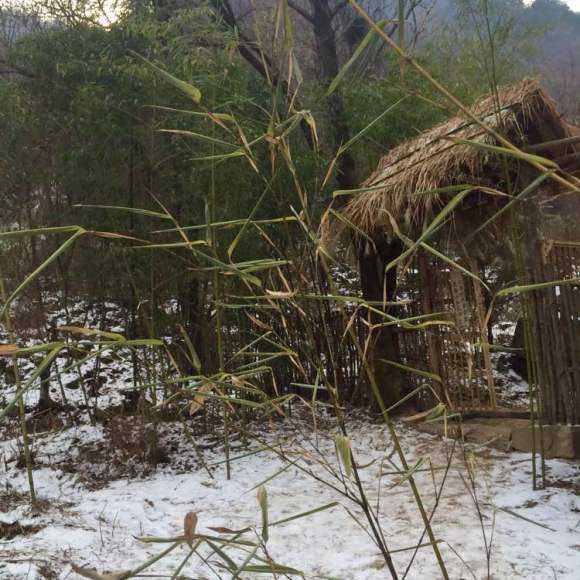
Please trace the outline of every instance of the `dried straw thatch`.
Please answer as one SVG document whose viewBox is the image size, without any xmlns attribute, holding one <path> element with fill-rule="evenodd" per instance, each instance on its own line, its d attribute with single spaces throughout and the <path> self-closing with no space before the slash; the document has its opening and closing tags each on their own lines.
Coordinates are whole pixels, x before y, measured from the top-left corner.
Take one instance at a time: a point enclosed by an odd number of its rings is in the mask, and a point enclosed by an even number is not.
<svg viewBox="0 0 580 580">
<path fill-rule="evenodd" d="M 400 226 L 409 231 L 421 227 L 449 196 L 432 190 L 459 184 L 498 185 L 502 178 L 501 164 L 498 155 L 484 148 L 455 141 L 469 141 L 481 144 L 498 145 L 493 136 L 476 123 L 461 115 L 452 118 L 393 149 L 381 159 L 375 172 L 363 183 L 362 188 L 380 188 L 356 194 L 341 210 L 343 217 L 372 238 L 391 229 L 390 214 Z M 525 80 L 517 84 L 499 89 L 499 109 L 495 95 L 487 96 L 476 103 L 472 111 L 486 125 L 510 139 L 512 143 L 522 148 L 573 136 L 578 129 L 566 123 L 556 109 L 554 102 L 535 80 Z M 561 158 L 563 154 L 573 160 L 580 149 L 580 143 L 543 148 L 538 154 L 552 159 Z M 502 199 L 480 194 L 478 203 L 492 206 Z"/>
</svg>

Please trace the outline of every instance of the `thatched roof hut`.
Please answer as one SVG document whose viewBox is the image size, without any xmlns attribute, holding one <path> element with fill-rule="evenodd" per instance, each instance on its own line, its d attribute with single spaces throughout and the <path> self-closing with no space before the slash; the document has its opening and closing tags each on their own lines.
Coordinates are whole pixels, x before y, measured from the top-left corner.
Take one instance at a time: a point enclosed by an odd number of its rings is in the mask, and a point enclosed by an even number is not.
<svg viewBox="0 0 580 580">
<path fill-rule="evenodd" d="M 505 187 L 505 166 L 501 160 L 502 156 L 479 145 L 500 145 L 492 134 L 473 121 L 460 114 L 393 149 L 379 161 L 378 167 L 361 186 L 370 190 L 356 194 L 341 210 L 342 216 L 372 238 L 391 230 L 390 214 L 402 229 L 409 233 L 421 228 L 450 197 L 448 193 L 433 190 L 460 184 L 471 184 L 492 187 L 501 190 Z M 568 124 L 558 112 L 554 102 L 536 80 L 525 80 L 517 84 L 501 88 L 498 92 L 499 108 L 496 95 L 489 95 L 479 100 L 472 109 L 473 114 L 487 126 L 501 134 L 519 148 L 556 161 L 563 171 L 580 177 L 580 128 Z M 505 199 L 480 191 L 476 191 L 464 201 L 461 209 L 469 212 L 468 220 L 471 225 L 497 210 L 498 204 L 505 203 Z M 510 179 L 517 188 L 522 184 L 520 167 L 529 165 L 508 156 Z M 552 194 L 560 193 L 561 188 L 552 183 Z"/>
<path fill-rule="evenodd" d="M 570 221 L 562 205 L 562 198 L 578 200 L 578 195 L 559 195 L 577 191 L 580 183 L 580 128 L 568 124 L 558 112 L 554 102 L 535 80 L 525 80 L 477 101 L 469 115 L 458 115 L 389 151 L 380 161 L 377 168 L 339 211 L 339 220 L 329 210 L 322 226 L 323 241 L 329 245 L 342 233 L 347 233 L 357 256 L 364 299 L 384 303 L 386 312 L 399 291 L 409 298 L 405 311 L 394 313 L 405 319 L 444 311 L 454 323 L 447 328 L 430 328 L 423 333 L 411 332 L 385 321 L 376 311 L 368 315 L 373 323 L 369 354 L 375 380 L 387 405 L 398 401 L 408 381 L 391 362 L 397 361 L 426 369 L 440 377 L 441 399 L 457 406 L 495 404 L 493 377 L 488 341 L 485 296 L 477 277 L 483 266 L 498 256 L 508 268 L 514 257 L 503 221 L 490 219 L 518 193 L 525 193 L 525 202 L 515 205 L 521 218 L 513 222 L 526 237 L 523 253 L 528 279 L 544 283 L 547 267 L 540 258 L 547 219 L 546 207 L 558 215 L 558 234 L 566 229 L 577 230 L 577 222 Z M 442 228 L 429 238 L 429 250 L 411 244 L 461 189 L 461 197 L 441 222 Z M 567 277 L 574 257 L 566 255 L 555 279 Z M 482 355 L 475 364 L 465 344 L 482 344 Z M 553 323 L 555 345 L 569 331 Z M 517 148 L 516 155 L 503 148 L 504 139 Z M 462 271 L 448 266 L 451 261 L 465 267 Z M 544 392 L 557 392 L 547 382 Z M 553 243 L 563 238 L 550 234 Z M 546 326 L 546 320 L 538 318 L 540 327 Z M 467 278 L 465 268 L 475 275 Z M 552 174 L 542 169 L 550 165 Z M 553 302 L 553 292 L 547 297 Z"/>
</svg>

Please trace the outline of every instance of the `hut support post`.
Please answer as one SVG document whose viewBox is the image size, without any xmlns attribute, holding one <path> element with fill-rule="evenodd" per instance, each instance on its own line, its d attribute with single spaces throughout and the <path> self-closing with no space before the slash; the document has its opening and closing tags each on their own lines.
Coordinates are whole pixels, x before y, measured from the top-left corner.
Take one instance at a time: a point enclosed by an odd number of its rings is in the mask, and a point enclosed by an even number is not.
<svg viewBox="0 0 580 580">
<path fill-rule="evenodd" d="M 362 242 L 359 252 L 359 263 L 363 296 L 369 302 L 388 302 L 393 300 L 395 293 L 397 281 L 396 267 L 385 273 L 386 265 L 399 256 L 403 250 L 401 242 L 397 240 L 389 240 L 383 237 L 373 243 L 369 241 Z M 385 361 L 399 362 L 399 351 L 396 325 L 373 327 L 371 338 L 370 364 L 385 405 L 388 409 L 401 399 L 403 379 L 401 370 Z M 369 318 L 372 325 L 376 325 L 385 322 L 384 316 L 374 313 L 369 313 Z M 385 304 L 380 310 L 388 311 L 389 307 Z"/>
<path fill-rule="evenodd" d="M 490 346 L 490 330 L 486 323 L 486 309 L 485 300 L 480 283 L 473 278 L 473 291 L 475 299 L 476 314 L 479 326 L 480 335 L 479 340 L 482 344 L 483 362 L 484 371 L 487 384 L 488 394 L 488 403 L 491 408 L 495 409 L 497 405 L 491 358 Z M 481 277 L 482 273 L 475 258 L 469 258 L 469 265 L 472 272 Z"/>
<path fill-rule="evenodd" d="M 542 352 L 539 329 L 541 318 L 534 307 L 538 297 L 530 293 L 521 296 L 524 319 L 526 354 L 528 362 L 528 380 L 530 387 L 530 417 L 532 432 L 532 465 L 534 490 L 537 486 L 537 478 L 535 429 L 538 428 L 540 451 L 540 467 L 543 487 L 546 487 L 545 454 L 543 425 L 548 422 L 545 404 L 547 386 L 544 378 L 547 370 L 540 359 Z M 520 237 L 514 240 L 516 247 L 516 262 L 522 284 L 532 283 L 535 277 L 534 272 L 538 264 L 542 263 L 542 258 L 538 258 L 538 249 L 541 245 L 540 238 L 540 220 L 539 209 L 534 199 L 530 199 L 524 209 L 518 217 L 518 227 L 515 235 Z"/>
<path fill-rule="evenodd" d="M 437 330 L 429 329 L 426 332 L 427 351 L 430 371 L 441 378 L 441 382 L 438 389 L 440 400 L 451 409 L 453 406 L 448 391 L 447 374 L 443 372 L 443 366 L 441 365 L 440 354 L 443 348 L 443 342 Z M 421 276 L 422 292 L 422 304 L 424 314 L 430 314 L 435 312 L 434 302 L 435 292 L 433 284 L 433 273 L 430 268 L 428 259 L 422 251 L 419 255 L 418 263 Z M 435 404 L 436 400 L 431 402 Z"/>
</svg>

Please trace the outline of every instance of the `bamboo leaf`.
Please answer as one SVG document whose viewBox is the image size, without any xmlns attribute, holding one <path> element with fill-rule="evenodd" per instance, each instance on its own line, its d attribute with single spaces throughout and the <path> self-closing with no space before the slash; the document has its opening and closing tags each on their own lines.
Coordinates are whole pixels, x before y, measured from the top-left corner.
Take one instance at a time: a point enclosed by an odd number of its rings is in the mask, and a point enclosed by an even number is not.
<svg viewBox="0 0 580 580">
<path fill-rule="evenodd" d="M 62 226 L 60 227 L 54 227 L 20 230 L 13 230 L 4 232 L 0 232 L 0 238 L 28 237 L 40 235 L 45 235 L 67 233 L 76 233 L 84 229 L 78 226 Z"/>
<path fill-rule="evenodd" d="M 488 226 L 504 213 L 513 207 L 517 202 L 522 200 L 534 191 L 547 179 L 551 176 L 551 172 L 543 173 L 525 188 L 517 195 L 513 197 L 510 201 L 475 230 L 469 237 L 470 240 L 473 237 Z"/>
<path fill-rule="evenodd" d="M 275 174 L 270 181 L 264 189 L 251 211 L 247 219 L 230 245 L 227 250 L 228 256 L 230 260 L 234 252 L 246 229 L 251 222 L 253 218 L 256 214 L 264 199 L 267 193 L 271 191 L 271 182 L 275 179 Z"/>
<path fill-rule="evenodd" d="M 196 350 L 190 338 L 183 325 L 179 324 L 178 328 L 183 337 L 189 352 L 190 357 L 190 361 L 193 367 L 199 372 L 201 368 L 201 362 L 198 355 Z"/>
<path fill-rule="evenodd" d="M 241 277 L 247 280 L 251 283 L 256 286 L 261 286 L 261 282 L 260 279 L 248 273 L 241 270 L 234 264 L 228 264 L 221 261 L 217 259 L 212 256 L 195 249 L 194 247 L 190 247 L 191 251 L 197 256 L 209 262 L 214 265 L 218 266 L 224 270 Z"/>
<path fill-rule="evenodd" d="M 371 186 L 359 188 L 344 190 L 335 190 L 332 195 L 333 198 L 348 195 L 371 192 L 375 191 L 384 190 L 386 185 L 381 184 L 379 185 Z"/>
<path fill-rule="evenodd" d="M 219 555 L 221 559 L 225 562 L 225 566 L 228 571 L 234 575 L 235 571 L 237 570 L 237 566 L 235 562 L 227 555 L 225 551 L 213 542 L 207 541 L 208 545 L 213 549 L 215 553 Z M 256 553 L 258 547 L 254 547 L 252 553 Z"/>
<path fill-rule="evenodd" d="M 71 562 L 71 567 L 74 572 L 80 576 L 87 578 L 91 580 L 122 580 L 130 577 L 131 571 L 125 571 L 101 574 L 89 569 L 80 567 Z"/>
<path fill-rule="evenodd" d="M 423 457 L 416 462 L 414 466 L 404 473 L 403 477 L 395 483 L 393 487 L 400 485 L 405 482 L 407 481 L 417 472 L 424 462 L 424 461 Z"/>
<path fill-rule="evenodd" d="M 192 99 L 194 103 L 198 104 L 201 102 L 202 96 L 201 91 L 196 87 L 176 77 L 153 63 L 137 53 L 131 50 L 132 53 L 143 61 L 153 69 L 166 80 L 172 84 L 187 96 Z"/>
<path fill-rule="evenodd" d="M 164 346 L 164 342 L 159 339 L 132 339 L 123 341 L 103 343 L 98 344 L 106 346 L 109 348 L 123 348 L 127 347 L 148 346 Z"/>
<path fill-rule="evenodd" d="M 399 106 L 408 96 L 404 96 L 391 105 L 386 109 L 358 133 L 354 136 L 345 144 L 340 147 L 341 154 L 348 149 L 353 145 L 360 139 L 375 125 L 380 121 L 389 113 Z"/>
<path fill-rule="evenodd" d="M 207 528 L 217 533 L 224 534 L 240 535 L 241 534 L 246 533 L 252 530 L 252 528 L 250 527 L 243 528 L 238 530 L 234 530 L 226 527 L 211 527 Z"/>
<path fill-rule="evenodd" d="M 271 327 L 267 324 L 259 319 L 248 312 L 245 312 L 246 315 L 251 321 L 254 324 L 259 328 L 260 328 L 269 332 L 273 331 Z M 243 308 L 248 308 L 244 304 Z"/>
<path fill-rule="evenodd" d="M 419 246 L 426 250 L 442 260 L 478 282 L 489 292 L 490 290 L 487 284 L 475 274 L 462 266 L 441 252 L 440 252 L 425 242 L 421 242 Z M 386 211 L 387 214 L 394 232 L 399 237 L 403 243 L 409 247 L 412 247 L 413 243 L 411 240 L 402 233 L 396 221 L 390 212 Z"/>
<path fill-rule="evenodd" d="M 536 521 L 526 517 L 510 509 L 503 507 L 498 506 L 494 504 L 487 504 L 496 509 L 502 511 L 512 516 L 546 529 L 552 532 L 557 532 L 557 530 L 545 524 Z"/>
<path fill-rule="evenodd" d="M 223 395 L 214 395 L 208 394 L 207 398 L 217 399 L 237 405 L 250 407 L 255 409 L 259 409 L 263 407 L 263 404 L 255 401 L 240 398 L 236 397 L 230 397 Z"/>
<path fill-rule="evenodd" d="M 206 399 L 208 395 L 215 387 L 214 383 L 209 382 L 199 387 L 196 391 L 194 398 L 189 407 L 189 412 L 190 416 L 194 415 L 202 409 L 205 403 Z"/>
<path fill-rule="evenodd" d="M 276 299 L 290 299 L 294 298 L 297 294 L 297 292 L 295 291 L 275 291 L 267 289 L 265 289 L 266 294 L 271 298 Z"/>
<path fill-rule="evenodd" d="M 230 148 L 237 149 L 238 145 L 216 138 L 207 135 L 186 130 L 172 129 L 161 129 L 160 132 L 172 134 L 194 138 L 203 141 L 216 145 L 225 146 Z"/>
<path fill-rule="evenodd" d="M 235 120 L 233 116 L 229 114 L 225 113 L 218 113 L 209 111 L 205 112 L 201 111 L 195 111 L 187 109 L 177 109 L 175 108 L 157 105 L 152 105 L 149 107 L 156 109 L 176 113 L 184 114 L 186 115 L 202 117 L 214 121 L 221 121 L 232 122 Z M 218 123 L 220 126 L 224 126 L 222 124 Z"/>
<path fill-rule="evenodd" d="M 154 231 L 155 234 L 179 231 L 199 230 L 208 228 L 220 228 L 227 229 L 235 227 L 242 226 L 247 223 L 248 218 L 233 220 L 210 223 L 206 223 L 190 226 L 185 226 L 181 228 L 172 228 Z M 283 216 L 285 217 L 266 219 L 252 220 L 253 224 L 261 225 L 268 224 L 273 224 L 289 222 L 295 222 L 296 218 L 293 216 Z"/>
<path fill-rule="evenodd" d="M 280 469 L 259 483 L 252 487 L 250 491 L 264 487 L 268 483 L 289 469 L 289 468 L 294 466 L 296 464 L 293 462 L 289 462 Z"/>
<path fill-rule="evenodd" d="M 531 291 L 540 290 L 556 286 L 569 285 L 580 285 L 580 277 L 576 277 L 574 278 L 564 279 L 546 282 L 538 283 L 527 285 L 518 285 L 502 289 L 495 295 L 498 297 L 513 294 L 519 294 Z"/>
<path fill-rule="evenodd" d="M 426 417 L 425 422 L 430 422 L 435 421 L 441 418 L 446 412 L 446 406 L 442 403 L 440 403 L 430 410 Z"/>
<path fill-rule="evenodd" d="M 461 265 L 451 258 L 440 252 L 425 242 L 421 242 L 421 247 L 423 248 L 450 265 L 451 266 L 457 269 L 467 276 L 475 280 L 481 284 L 488 292 L 491 292 L 489 286 L 477 275 Z"/>
<path fill-rule="evenodd" d="M 401 363 L 390 360 L 384 359 L 379 359 L 383 362 L 390 365 L 405 371 L 432 379 L 440 383 L 443 381 L 440 376 L 434 373 L 429 372 L 412 367 L 406 365 Z"/>
<path fill-rule="evenodd" d="M 13 397 L 4 408 L 0 409 L 0 420 L 2 420 L 15 406 L 19 400 L 28 390 L 33 385 L 36 380 L 50 365 L 57 356 L 64 346 L 60 345 L 52 350 L 41 362 L 24 384 L 18 390 Z"/>
<path fill-rule="evenodd" d="M 190 248 L 193 246 L 208 246 L 206 240 L 192 240 L 194 241 L 182 242 L 161 243 L 157 244 L 148 244 L 144 245 L 134 246 L 134 249 L 153 249 L 176 248 L 182 247 L 186 248 Z"/>
<path fill-rule="evenodd" d="M 304 573 L 296 569 L 278 564 L 273 562 L 268 564 L 262 565 L 251 565 L 249 564 L 242 567 L 240 571 L 244 572 L 260 574 L 276 574 L 293 575 L 304 576 Z"/>
<path fill-rule="evenodd" d="M 431 390 L 436 399 L 437 395 L 429 385 L 424 384 L 416 388 L 406 395 L 401 399 L 392 405 L 384 411 L 383 415 L 387 415 L 404 403 L 412 398 L 421 391 L 427 389 Z"/>
<path fill-rule="evenodd" d="M 315 514 L 340 505 L 339 502 L 332 502 L 322 506 L 303 512 L 288 517 L 274 522 L 269 525 L 272 527 L 285 524 L 295 520 L 310 516 Z"/>
<path fill-rule="evenodd" d="M 342 435 L 337 435 L 334 439 L 338 455 L 343 465 L 346 477 L 348 478 L 352 477 L 353 469 L 351 457 L 351 444 L 350 440 L 346 437 Z"/>
<path fill-rule="evenodd" d="M 452 199 L 437 215 L 417 240 L 396 258 L 389 263 L 385 268 L 385 272 L 392 268 L 412 254 L 420 245 L 424 241 L 431 236 L 434 232 L 455 209 L 472 190 L 471 188 L 462 191 L 452 198 Z"/>
<path fill-rule="evenodd" d="M 368 241 L 374 247 L 376 246 L 373 239 L 355 224 L 346 218 L 342 213 L 338 212 L 329 207 L 328 212 L 334 216 L 340 221 L 344 223 L 348 227 L 352 229 L 360 236 Z"/>
<path fill-rule="evenodd" d="M 69 332 L 73 334 L 80 334 L 86 336 L 93 336 L 109 338 L 109 339 L 117 341 L 126 341 L 125 337 L 121 334 L 103 331 L 98 329 L 94 329 L 87 327 L 81 327 L 64 325 L 57 327 L 57 330 L 62 331 Z"/>
<path fill-rule="evenodd" d="M 229 153 L 212 155 L 199 157 L 193 157 L 189 160 L 198 162 L 199 161 L 213 161 L 211 162 L 220 161 L 224 161 L 228 159 L 236 158 L 241 157 L 247 157 L 245 149 L 238 149 Z"/>
<path fill-rule="evenodd" d="M 7 299 L 0 312 L 0 319 L 4 319 L 7 311 L 11 304 L 41 273 L 72 245 L 78 238 L 86 233 L 86 230 L 80 228 L 69 238 L 38 267 L 30 274 L 25 279 L 10 295 Z"/>
<path fill-rule="evenodd" d="M 452 137 L 446 137 L 446 139 L 458 144 L 462 144 L 471 146 L 491 152 L 516 158 L 532 163 L 540 164 L 553 169 L 558 169 L 558 165 L 550 159 L 518 150 L 471 140 L 465 140 Z"/>
<path fill-rule="evenodd" d="M 341 69 L 334 79 L 332 81 L 327 89 L 326 96 L 330 96 L 335 91 L 346 75 L 355 63 L 361 56 L 365 50 L 376 36 L 375 30 L 370 30 L 365 36 L 350 58 Z M 386 20 L 381 20 L 376 23 L 378 27 L 382 28 L 386 24 Z"/>
<path fill-rule="evenodd" d="M 166 220 L 171 219 L 168 215 L 161 213 L 153 211 L 140 208 L 135 208 L 120 206 L 104 205 L 82 204 L 76 204 L 72 207 L 77 207 L 90 208 L 110 210 L 121 211 L 126 213 L 130 213 L 149 217 L 153 217 Z"/>
</svg>

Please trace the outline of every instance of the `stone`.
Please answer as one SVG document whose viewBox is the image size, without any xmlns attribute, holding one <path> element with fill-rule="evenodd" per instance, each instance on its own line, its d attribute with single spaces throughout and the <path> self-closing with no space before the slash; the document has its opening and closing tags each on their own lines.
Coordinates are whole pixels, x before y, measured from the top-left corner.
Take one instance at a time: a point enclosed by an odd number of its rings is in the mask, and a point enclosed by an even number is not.
<svg viewBox="0 0 580 580">
<path fill-rule="evenodd" d="M 490 447 L 507 451 L 512 450 L 531 452 L 532 448 L 532 432 L 529 420 L 516 418 L 475 418 L 464 420 L 462 424 L 463 436 L 466 442 L 485 444 Z M 549 458 L 580 459 L 580 425 L 544 425 L 543 429 L 545 457 Z M 418 430 L 442 436 L 455 437 L 459 436 L 457 423 L 449 423 L 447 432 L 444 432 L 444 425 L 442 421 L 432 423 L 420 423 L 414 425 Z M 537 426 L 535 431 L 536 441 L 536 450 L 540 450 L 539 430 Z"/>
<path fill-rule="evenodd" d="M 580 425 L 545 425 L 543 428 L 544 451 L 547 458 L 553 458 L 576 459 L 580 458 Z M 530 452 L 532 449 L 532 431 L 529 425 L 529 426 L 517 428 L 512 431 L 511 443 L 513 448 L 520 451 Z M 539 428 L 535 428 L 536 446 L 538 452 L 540 447 L 539 438 Z"/>
</svg>

